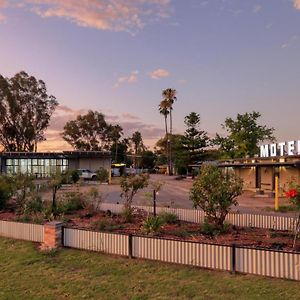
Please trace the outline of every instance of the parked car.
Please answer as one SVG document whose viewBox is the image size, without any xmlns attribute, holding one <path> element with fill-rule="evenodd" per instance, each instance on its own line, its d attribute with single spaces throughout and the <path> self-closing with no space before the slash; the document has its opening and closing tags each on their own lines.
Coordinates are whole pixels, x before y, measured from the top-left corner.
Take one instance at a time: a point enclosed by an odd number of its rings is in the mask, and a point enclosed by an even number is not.
<svg viewBox="0 0 300 300">
<path fill-rule="evenodd" d="M 85 180 L 93 180 L 93 181 L 97 180 L 97 173 L 92 171 L 88 169 L 78 169 L 78 171 L 80 178 L 84 179 Z"/>
</svg>

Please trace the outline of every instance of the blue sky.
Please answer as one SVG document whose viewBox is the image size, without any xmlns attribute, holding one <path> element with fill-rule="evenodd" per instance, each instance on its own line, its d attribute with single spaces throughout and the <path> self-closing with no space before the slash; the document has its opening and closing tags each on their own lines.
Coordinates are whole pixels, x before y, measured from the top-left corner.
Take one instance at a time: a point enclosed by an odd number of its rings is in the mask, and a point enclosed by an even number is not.
<svg viewBox="0 0 300 300">
<path fill-rule="evenodd" d="M 300 138 L 298 119 L 300 87 L 300 1 L 296 0 L 146 0 L 28 0 L 24 1 L 0 0 L 0 74 L 11 77 L 21 69 L 45 81 L 50 92 L 55 95 L 62 106 L 55 115 L 48 134 L 48 143 L 41 147 L 60 150 L 66 146 L 59 139 L 59 133 L 65 121 L 88 109 L 101 110 L 111 122 L 121 122 L 126 135 L 140 129 L 149 145 L 153 145 L 154 141 L 163 134 L 163 120 L 157 111 L 163 89 L 171 87 L 178 91 L 178 100 L 174 106 L 174 130 L 179 133 L 184 131 L 183 119 L 190 111 L 195 111 L 201 115 L 202 128 L 212 134 L 222 131 L 220 125 L 226 117 L 253 110 L 261 112 L 263 116 L 261 122 L 275 127 L 277 140 L 291 140 Z"/>
</svg>

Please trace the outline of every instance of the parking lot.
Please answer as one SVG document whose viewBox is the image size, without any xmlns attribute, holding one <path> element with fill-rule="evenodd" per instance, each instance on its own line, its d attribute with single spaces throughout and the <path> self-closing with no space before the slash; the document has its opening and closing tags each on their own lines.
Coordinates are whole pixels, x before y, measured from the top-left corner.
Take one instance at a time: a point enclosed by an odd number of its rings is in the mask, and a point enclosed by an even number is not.
<svg viewBox="0 0 300 300">
<path fill-rule="evenodd" d="M 182 180 L 176 180 L 175 176 L 157 175 L 151 175 L 150 180 L 152 182 L 158 181 L 163 182 L 163 185 L 157 196 L 157 205 L 161 206 L 165 206 L 185 208 L 192 208 L 193 206 L 191 200 L 189 200 L 189 192 L 192 186 L 193 181 L 190 177 Z M 238 205 L 232 209 L 242 212 L 263 212 L 274 207 L 274 198 L 262 197 L 255 197 L 254 192 L 245 191 L 242 195 L 238 197 Z M 122 203 L 121 192 L 121 188 L 117 183 L 112 185 L 101 185 L 100 190 L 104 197 L 104 202 L 117 203 Z M 138 205 L 152 205 L 151 196 L 152 188 L 151 190 L 151 183 L 148 188 L 138 192 L 133 202 Z M 286 205 L 287 203 L 286 199 L 280 198 L 280 205 Z"/>
</svg>

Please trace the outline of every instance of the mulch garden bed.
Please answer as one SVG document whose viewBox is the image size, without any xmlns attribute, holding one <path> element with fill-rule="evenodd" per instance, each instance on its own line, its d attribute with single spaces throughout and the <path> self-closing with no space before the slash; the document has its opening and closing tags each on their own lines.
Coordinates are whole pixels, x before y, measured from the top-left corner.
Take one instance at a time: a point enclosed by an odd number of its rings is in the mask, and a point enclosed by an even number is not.
<svg viewBox="0 0 300 300">
<path fill-rule="evenodd" d="M 201 229 L 201 225 L 195 223 L 180 221 L 173 224 L 164 224 L 161 228 L 160 232 L 150 236 L 174 239 L 179 240 L 230 245 L 234 244 L 242 246 L 279 250 L 292 251 L 293 243 L 293 233 L 285 231 L 277 231 L 266 229 L 242 227 L 230 226 L 226 233 L 218 234 L 213 236 L 204 233 Z M 135 214 L 132 222 L 126 223 L 123 216 L 110 213 L 111 212 L 100 212 L 96 214 L 91 214 L 84 209 L 73 214 L 64 215 L 64 220 L 67 227 L 72 228 L 106 232 L 139 235 L 146 235 L 143 231 L 143 222 L 147 214 L 141 211 Z M 0 220 L 13 221 L 24 221 L 13 212 L 6 211 L 0 212 Z M 300 252 L 300 246 L 296 249 Z"/>
</svg>

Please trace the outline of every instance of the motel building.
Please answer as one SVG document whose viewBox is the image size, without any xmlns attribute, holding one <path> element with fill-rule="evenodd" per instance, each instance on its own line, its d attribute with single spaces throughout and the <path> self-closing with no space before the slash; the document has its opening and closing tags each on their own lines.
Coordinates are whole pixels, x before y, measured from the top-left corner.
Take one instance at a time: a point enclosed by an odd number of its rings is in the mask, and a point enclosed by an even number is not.
<svg viewBox="0 0 300 300">
<path fill-rule="evenodd" d="M 2 174 L 14 175 L 19 173 L 31 175 L 35 176 L 37 178 L 45 178 L 49 177 L 57 172 L 62 172 L 67 170 L 88 169 L 92 171 L 95 171 L 101 168 L 107 169 L 110 173 L 111 165 L 111 153 L 107 151 L 65 151 L 61 152 L 0 152 L 0 166 Z"/>
<path fill-rule="evenodd" d="M 288 189 L 289 183 L 294 182 L 300 185 L 300 140 L 296 141 L 269 144 L 260 146 L 260 153 L 257 157 L 249 158 L 218 160 L 216 163 L 219 167 L 223 168 L 227 171 L 234 171 L 244 182 L 244 189 L 247 190 L 256 192 L 258 194 L 264 194 L 274 198 L 276 177 L 278 178 L 279 192 L 279 196 L 284 196 L 284 191 Z M 196 164 L 191 167 L 196 168 Z"/>
</svg>

